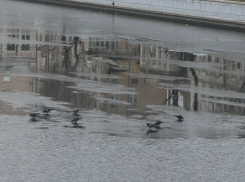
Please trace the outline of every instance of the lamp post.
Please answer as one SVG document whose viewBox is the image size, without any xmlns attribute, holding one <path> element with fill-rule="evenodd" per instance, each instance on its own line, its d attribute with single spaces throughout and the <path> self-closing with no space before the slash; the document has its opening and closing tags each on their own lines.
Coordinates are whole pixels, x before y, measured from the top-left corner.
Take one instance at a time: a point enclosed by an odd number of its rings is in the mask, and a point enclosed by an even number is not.
<svg viewBox="0 0 245 182">
<path fill-rule="evenodd" d="M 115 6 L 114 0 L 113 0 L 112 4 L 113 8 L 113 15 L 114 13 L 114 4 Z"/>
</svg>

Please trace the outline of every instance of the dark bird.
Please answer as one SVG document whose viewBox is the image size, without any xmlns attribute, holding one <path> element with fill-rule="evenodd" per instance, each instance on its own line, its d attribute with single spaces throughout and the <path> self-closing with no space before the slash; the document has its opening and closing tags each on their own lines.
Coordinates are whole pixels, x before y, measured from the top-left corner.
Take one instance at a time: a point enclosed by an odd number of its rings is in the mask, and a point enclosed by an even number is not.
<svg viewBox="0 0 245 182">
<path fill-rule="evenodd" d="M 150 128 L 154 128 L 155 126 L 155 125 L 150 123 L 146 123 L 146 125 Z"/>
<path fill-rule="evenodd" d="M 78 112 L 82 110 L 77 108 L 73 110 L 73 115 L 78 115 Z"/>
<path fill-rule="evenodd" d="M 165 122 L 158 120 L 153 124 L 156 126 L 158 126 L 162 124 L 163 123 Z"/>
<path fill-rule="evenodd" d="M 181 115 L 173 115 L 178 118 L 178 121 L 183 121 L 184 119 L 185 118 Z"/>
<path fill-rule="evenodd" d="M 78 125 L 77 121 L 83 118 L 79 117 L 76 117 L 72 119 L 71 122 L 74 126 L 76 125 L 77 126 Z"/>
<path fill-rule="evenodd" d="M 55 110 L 51 108 L 47 108 L 43 110 L 43 112 L 45 115 L 49 115 L 50 111 Z"/>
<path fill-rule="evenodd" d="M 30 116 L 34 118 L 35 117 L 40 114 L 38 113 L 30 113 Z"/>
<path fill-rule="evenodd" d="M 35 117 L 39 115 L 39 113 L 31 113 L 29 114 L 31 117 L 30 121 L 33 122 L 38 121 Z"/>
<path fill-rule="evenodd" d="M 150 128 L 161 129 L 160 125 L 165 122 L 158 120 L 156 122 L 152 124 L 153 123 L 146 123 L 146 125 Z"/>
</svg>

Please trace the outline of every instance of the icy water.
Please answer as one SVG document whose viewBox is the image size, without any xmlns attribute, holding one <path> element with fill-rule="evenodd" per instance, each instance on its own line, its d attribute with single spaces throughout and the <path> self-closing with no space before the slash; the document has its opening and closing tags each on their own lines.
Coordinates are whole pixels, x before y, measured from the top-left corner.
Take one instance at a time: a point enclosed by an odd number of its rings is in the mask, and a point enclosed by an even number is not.
<svg viewBox="0 0 245 182">
<path fill-rule="evenodd" d="M 7 182 L 19 181 L 28 182 L 49 182 L 57 181 L 61 182 L 144 181 L 208 182 L 221 181 L 244 181 L 245 117 L 244 47 L 245 35 L 242 33 L 143 19 L 108 14 L 104 12 L 93 12 L 89 10 L 79 10 L 20 2 L 0 0 L 0 89 L 0 181 Z M 160 129 L 149 129 L 145 123 L 153 123 L 158 120 L 164 121 Z M 49 115 L 43 115 L 44 108 L 53 108 Z M 185 119 L 180 123 L 173 115 L 182 115 Z M 81 117 L 77 125 L 70 122 L 74 117 Z M 34 120 L 29 116 L 31 112 L 40 113 Z M 74 116 L 72 110 L 76 108 L 82 109 Z"/>
</svg>

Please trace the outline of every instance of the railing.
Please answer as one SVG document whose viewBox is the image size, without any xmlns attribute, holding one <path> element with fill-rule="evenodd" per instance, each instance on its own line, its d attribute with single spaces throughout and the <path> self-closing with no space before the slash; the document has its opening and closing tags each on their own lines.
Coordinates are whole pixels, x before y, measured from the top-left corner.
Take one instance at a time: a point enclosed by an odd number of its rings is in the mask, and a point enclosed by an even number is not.
<svg viewBox="0 0 245 182">
<path fill-rule="evenodd" d="M 161 13 L 166 13 L 180 15 L 209 19 L 224 20 L 245 23 L 245 3 L 233 3 L 222 1 L 210 1 L 188 0 L 113 0 L 72 0 L 76 2 L 92 3 L 111 6 L 114 1 L 114 8 L 127 8 L 139 10 L 143 10 L 156 12 Z"/>
</svg>

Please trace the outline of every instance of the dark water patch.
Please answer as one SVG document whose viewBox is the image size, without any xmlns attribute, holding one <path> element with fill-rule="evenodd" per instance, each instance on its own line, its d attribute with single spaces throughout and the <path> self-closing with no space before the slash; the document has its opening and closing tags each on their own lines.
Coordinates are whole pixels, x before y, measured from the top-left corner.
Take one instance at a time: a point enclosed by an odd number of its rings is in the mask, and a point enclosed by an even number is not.
<svg viewBox="0 0 245 182">
<path fill-rule="evenodd" d="M 75 128 L 84 129 L 86 127 L 84 126 L 71 126 L 65 125 L 62 127 L 69 128 Z"/>
<path fill-rule="evenodd" d="M 107 120 L 102 120 L 105 122 L 111 122 L 113 121 Z"/>
<path fill-rule="evenodd" d="M 134 131 L 130 130 L 126 130 L 125 132 L 126 132 L 130 133 Z"/>
<path fill-rule="evenodd" d="M 112 133 L 106 133 L 107 135 L 112 136 L 118 136 L 118 134 Z"/>
<path fill-rule="evenodd" d="M 28 121 L 33 122 L 38 122 L 39 120 L 35 118 L 32 118 Z"/>
<path fill-rule="evenodd" d="M 34 129 L 45 129 L 45 130 L 50 128 L 48 127 L 37 127 Z"/>
</svg>

